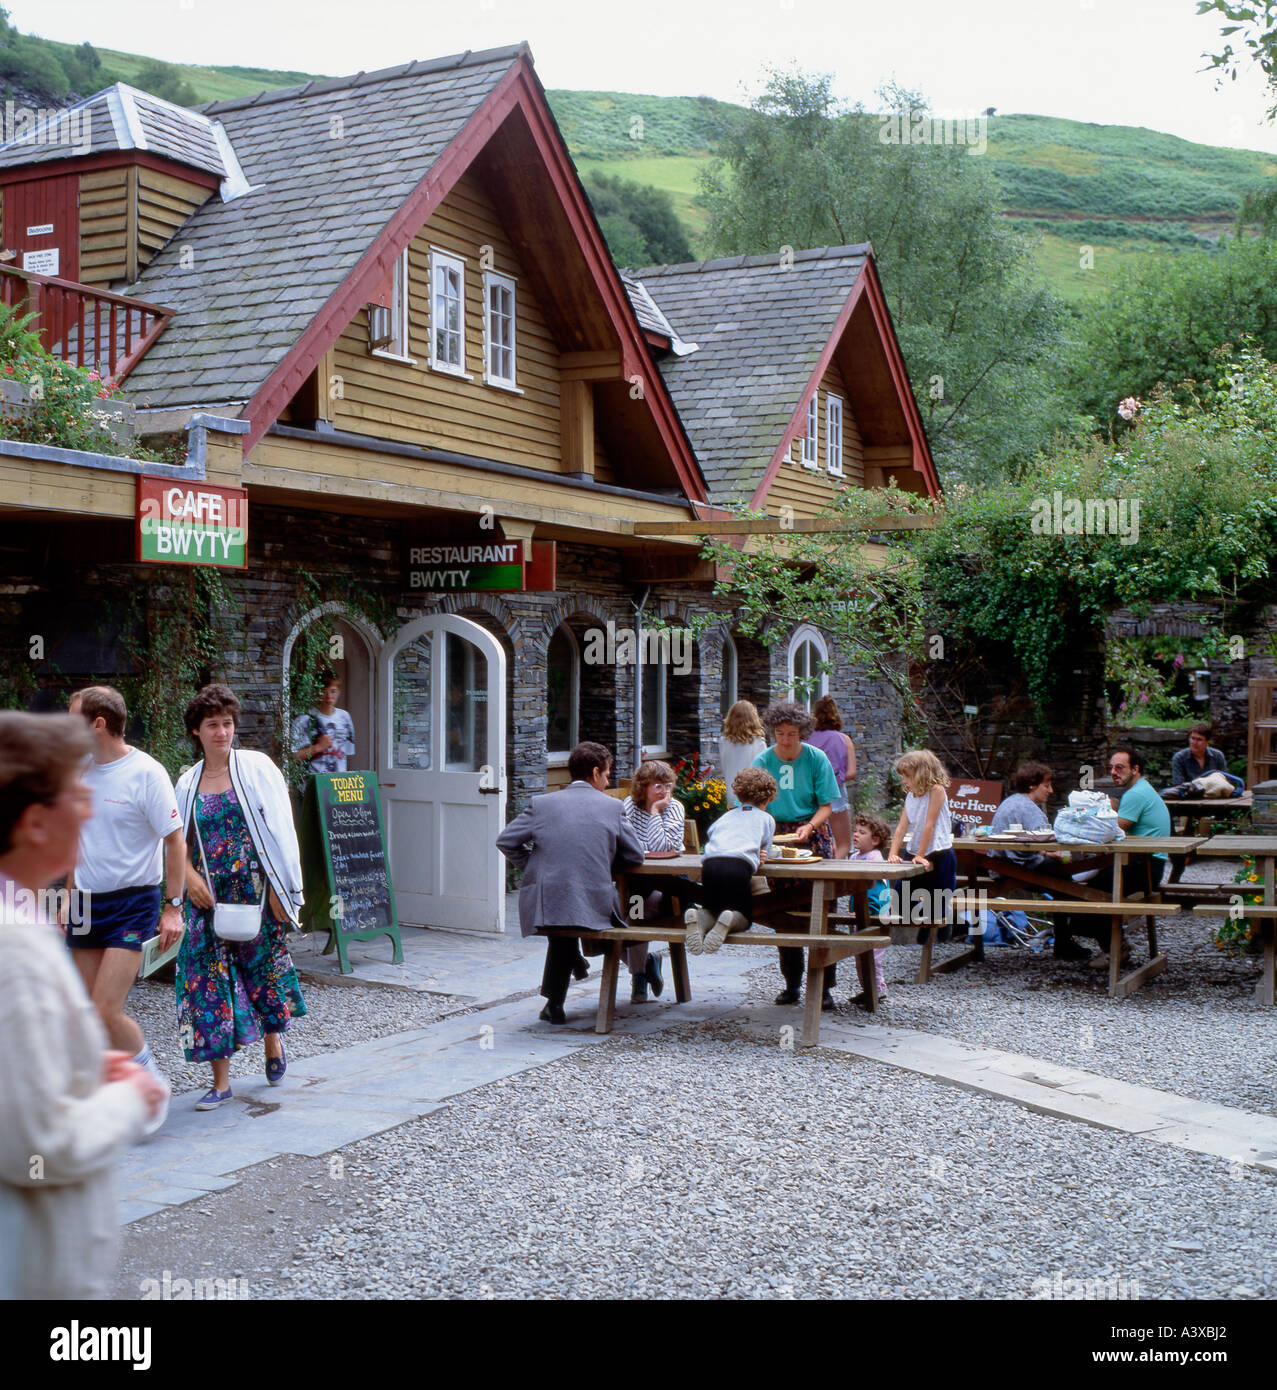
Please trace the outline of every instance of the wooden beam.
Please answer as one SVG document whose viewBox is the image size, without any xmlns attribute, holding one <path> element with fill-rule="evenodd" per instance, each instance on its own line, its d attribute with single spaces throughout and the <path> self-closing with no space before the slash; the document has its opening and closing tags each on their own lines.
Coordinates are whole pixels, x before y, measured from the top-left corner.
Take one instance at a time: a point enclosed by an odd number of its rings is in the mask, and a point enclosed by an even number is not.
<svg viewBox="0 0 1277 1390">
<path fill-rule="evenodd" d="M 633 534 L 647 536 L 748 536 L 782 534 L 816 534 L 866 531 L 881 532 L 933 529 L 936 523 L 935 517 L 928 514 L 903 514 L 876 517 L 864 521 L 830 518 L 795 519 L 787 523 L 778 518 L 661 522 L 634 522 Z"/>
<path fill-rule="evenodd" d="M 560 380 L 565 381 L 621 380 L 623 376 L 622 357 L 620 351 L 578 351 L 559 353 Z"/>
<path fill-rule="evenodd" d="M 138 213 L 138 193 L 139 187 L 138 168 L 135 164 L 127 170 L 126 214 L 125 277 L 129 285 L 134 284 L 139 276 Z"/>
<path fill-rule="evenodd" d="M 594 432 L 593 389 L 587 380 L 562 381 L 560 391 L 560 422 L 563 472 L 577 476 L 593 478 L 595 438 Z"/>
<path fill-rule="evenodd" d="M 623 576 L 627 582 L 641 583 L 714 582 L 717 573 L 714 561 L 701 559 L 697 553 L 680 555 L 634 555 L 626 554 L 623 559 Z"/>
</svg>

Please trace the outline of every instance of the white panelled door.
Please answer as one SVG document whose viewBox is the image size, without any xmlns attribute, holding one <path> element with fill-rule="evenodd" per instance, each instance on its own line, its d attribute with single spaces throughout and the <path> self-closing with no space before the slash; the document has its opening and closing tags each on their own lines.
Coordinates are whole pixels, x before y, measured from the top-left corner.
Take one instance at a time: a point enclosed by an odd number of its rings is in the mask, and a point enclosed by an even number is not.
<svg viewBox="0 0 1277 1390">
<path fill-rule="evenodd" d="M 452 614 L 433 614 L 407 623 L 383 648 L 380 661 L 378 716 L 379 772 L 387 844 L 399 916 L 402 923 L 498 932 L 504 931 L 505 861 L 494 843 L 503 826 L 506 791 L 505 744 L 505 654 L 497 640 L 479 625 Z"/>
</svg>

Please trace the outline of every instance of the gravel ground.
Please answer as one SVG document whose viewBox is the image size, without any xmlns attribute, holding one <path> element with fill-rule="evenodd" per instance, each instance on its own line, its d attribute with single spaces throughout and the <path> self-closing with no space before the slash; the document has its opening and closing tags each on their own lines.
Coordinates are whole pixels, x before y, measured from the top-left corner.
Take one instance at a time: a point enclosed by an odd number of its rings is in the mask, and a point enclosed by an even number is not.
<svg viewBox="0 0 1277 1390">
<path fill-rule="evenodd" d="M 987 947 L 985 961 L 915 986 L 920 947 L 894 945 L 883 960 L 889 993 L 874 1021 L 950 1037 L 964 1044 L 995 1047 L 1197 1099 L 1277 1117 L 1277 1051 L 1272 1047 L 1277 1011 L 1260 1006 L 1253 997 L 1260 970 L 1258 957 L 1228 958 L 1210 943 L 1210 921 L 1188 911 L 1158 921 L 1158 944 L 1169 960 L 1165 972 L 1122 1001 L 1108 998 L 1106 973 L 1017 947 Z M 870 1020 L 847 1002 L 857 990 L 853 963 L 841 964 L 835 999 L 844 1020 Z M 750 974 L 749 1000 L 770 1002 L 782 983 L 775 964 Z M 1236 866 L 1226 860 L 1191 864 L 1184 879 L 1230 879 Z M 1147 958 L 1147 937 L 1142 925 L 1127 932 L 1135 966 Z M 964 948 L 937 946 L 937 960 Z"/>
<path fill-rule="evenodd" d="M 1055 1119 L 873 1063 L 826 1051 L 786 1052 L 719 1021 L 610 1043 L 482 1088 L 422 1119 L 343 1150 L 344 1172 L 312 1214 L 289 1268 L 254 1269 L 253 1298 L 860 1297 L 1027 1298 L 1046 1296 L 1056 1280 L 1105 1280 L 1090 1297 L 1255 1298 L 1277 1294 L 1277 1179 L 1166 1146 Z"/>
<path fill-rule="evenodd" d="M 320 985 L 303 980 L 300 985 L 309 1013 L 291 1022 L 286 1035 L 286 1052 L 290 1061 L 333 1051 L 393 1033 L 424 1027 L 444 1016 L 459 1011 L 456 1002 L 447 997 L 388 988 Z M 171 980 L 138 982 L 130 996 L 126 1011 L 139 1022 L 160 1068 L 176 1092 L 207 1088 L 212 1082 L 208 1063 L 186 1061 L 177 1032 L 174 986 Z M 230 1074 L 232 1078 L 264 1072 L 264 1044 L 258 1043 L 239 1050 L 231 1059 Z"/>
</svg>

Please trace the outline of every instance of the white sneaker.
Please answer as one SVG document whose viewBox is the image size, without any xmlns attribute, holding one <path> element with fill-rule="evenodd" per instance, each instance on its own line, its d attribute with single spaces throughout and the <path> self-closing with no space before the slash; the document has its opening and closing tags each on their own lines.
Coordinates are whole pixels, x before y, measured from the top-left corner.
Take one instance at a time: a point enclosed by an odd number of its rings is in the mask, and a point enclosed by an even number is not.
<svg viewBox="0 0 1277 1390">
<path fill-rule="evenodd" d="M 730 910 L 725 910 L 718 918 L 714 926 L 704 938 L 703 953 L 714 953 L 721 947 L 730 932 L 734 929 L 740 929 L 747 925 L 743 914 Z"/>
<path fill-rule="evenodd" d="M 706 909 L 699 907 L 693 907 L 686 910 L 684 918 L 686 928 L 685 943 L 686 948 L 692 955 L 701 955 L 704 947 L 704 934 L 713 925 L 713 919 Z"/>
<path fill-rule="evenodd" d="M 164 1086 L 166 1093 L 155 1113 L 146 1121 L 143 1132 L 145 1138 L 151 1137 L 162 1127 L 166 1119 L 172 1092 L 171 1085 L 160 1070 L 152 1055 L 147 1062 L 142 1064 L 147 1071 Z"/>
</svg>

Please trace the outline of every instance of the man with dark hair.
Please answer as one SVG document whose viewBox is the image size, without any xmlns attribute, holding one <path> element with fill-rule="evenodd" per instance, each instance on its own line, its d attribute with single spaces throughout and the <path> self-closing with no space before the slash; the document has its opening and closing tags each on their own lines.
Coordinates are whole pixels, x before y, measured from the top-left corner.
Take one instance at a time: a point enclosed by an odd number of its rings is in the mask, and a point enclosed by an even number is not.
<svg viewBox="0 0 1277 1390">
<path fill-rule="evenodd" d="M 67 886 L 77 889 L 89 906 L 82 913 L 72 912 L 65 935 L 86 990 L 99 1013 L 112 1047 L 128 1052 L 136 1062 L 162 1080 L 140 1026 L 123 1011 L 137 974 L 143 945 L 159 930 L 162 950 L 177 942 L 184 930 L 181 909 L 185 888 L 185 842 L 172 783 L 159 762 L 123 740 L 128 715 L 123 697 L 111 687 L 97 686 L 80 691 L 71 706 L 88 724 L 93 740 L 93 756 L 83 776 L 92 793 L 94 814 L 81 829 L 77 861 Z M 157 1129 L 164 1119 L 164 1106 L 150 1127 Z M 161 899 L 160 878 L 166 885 Z"/>
<path fill-rule="evenodd" d="M 621 817 L 622 801 L 605 794 L 611 771 L 611 753 L 599 743 L 580 743 L 569 756 L 570 785 L 561 791 L 532 798 L 530 805 L 506 827 L 495 843 L 508 860 L 525 871 L 519 901 L 521 931 L 525 937 L 551 927 L 596 931 L 621 924 L 616 915 L 615 873 L 642 863 L 645 855 L 633 832 Z M 548 1000 L 539 1017 L 545 1022 L 565 1024 L 564 1003 L 573 967 L 580 958 L 579 939 L 573 936 L 550 936 L 540 993 Z"/>
<path fill-rule="evenodd" d="M 1165 803 L 1144 777 L 1143 755 L 1129 745 L 1120 745 L 1110 755 L 1109 772 L 1121 794 L 1116 806 L 1120 828 L 1128 835 L 1165 837 L 1171 835 L 1171 817 Z M 1160 884 L 1167 863 L 1167 854 L 1152 854 L 1129 858 L 1123 868 L 1122 891 L 1124 897 L 1139 891 L 1150 893 Z M 1092 888 L 1109 889 L 1113 886 L 1113 869 L 1111 863 L 1089 880 Z M 1102 950 L 1090 963 L 1093 968 L 1102 969 L 1109 966 L 1109 954 Z M 1128 958 L 1129 950 L 1124 940 L 1121 953 L 1123 962 Z M 1102 936 L 1096 938 L 1103 945 Z"/>
<path fill-rule="evenodd" d="M 1172 759 L 1171 786 L 1181 786 L 1211 771 L 1227 772 L 1226 760 L 1221 750 L 1208 745 L 1213 726 L 1207 722 L 1199 722 L 1192 726 L 1189 733 L 1189 747 L 1175 753 Z"/>
</svg>

